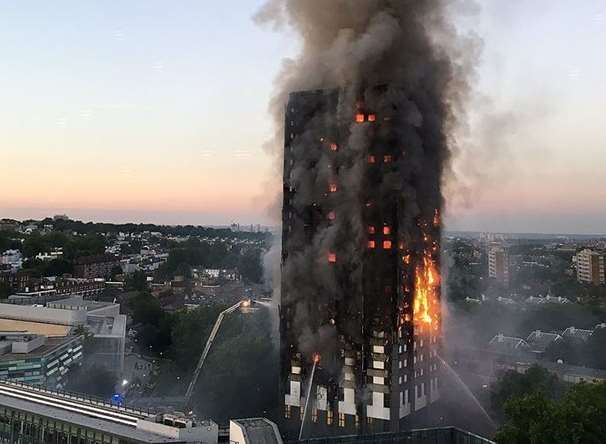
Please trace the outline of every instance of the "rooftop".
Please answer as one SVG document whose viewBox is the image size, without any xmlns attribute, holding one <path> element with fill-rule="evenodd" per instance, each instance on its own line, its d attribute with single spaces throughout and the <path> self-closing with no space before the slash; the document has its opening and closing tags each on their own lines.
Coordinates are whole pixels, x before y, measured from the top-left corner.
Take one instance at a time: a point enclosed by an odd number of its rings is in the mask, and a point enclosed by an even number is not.
<svg viewBox="0 0 606 444">
<path fill-rule="evenodd" d="M 143 443 L 179 443 L 186 442 L 181 438 L 171 437 L 143 429 L 147 423 L 152 426 L 156 421 L 156 417 L 144 411 L 115 406 L 102 402 L 72 394 L 54 392 L 22 384 L 0 381 L 0 405 L 10 408 L 77 425 Z M 200 426 L 211 427 L 212 423 L 201 423 Z M 165 426 L 159 425 L 158 431 Z"/>
<path fill-rule="evenodd" d="M 58 348 L 77 339 L 74 335 L 69 337 L 57 338 L 48 338 L 43 345 L 26 354 L 20 353 L 8 353 L 0 356 L 0 363 L 18 360 L 39 358 L 51 353 Z"/>
<path fill-rule="evenodd" d="M 0 318 L 0 330 L 8 332 L 25 332 L 47 336 L 50 338 L 56 338 L 68 336 L 72 327 L 67 325 L 54 324 L 15 320 Z"/>
<path fill-rule="evenodd" d="M 477 435 L 452 427 L 444 427 L 442 428 L 436 428 L 413 430 L 403 432 L 391 433 L 382 433 L 367 435 L 360 435 L 338 436 L 313 439 L 298 441 L 299 443 L 312 444 L 390 444 L 399 443 L 432 444 L 436 443 L 445 444 L 458 444 L 462 443 L 473 444 L 494 444 L 492 441 Z"/>
<path fill-rule="evenodd" d="M 51 302 L 46 305 L 51 308 L 68 309 L 76 309 L 90 311 L 114 305 L 112 302 L 104 302 L 98 301 L 86 300 L 80 297 L 72 297 L 63 299 Z"/>
<path fill-rule="evenodd" d="M 539 330 L 537 330 L 528 335 L 527 342 L 533 352 L 544 352 L 547 348 L 550 345 L 554 342 L 561 340 L 562 338 L 559 334 L 543 332 Z"/>
<path fill-rule="evenodd" d="M 251 418 L 247 419 L 243 419 L 233 420 L 231 421 L 239 425 L 243 428 L 246 435 L 246 442 L 257 444 L 282 444 L 280 440 L 278 439 L 279 435 L 277 430 L 271 422 L 264 418 Z"/>
</svg>

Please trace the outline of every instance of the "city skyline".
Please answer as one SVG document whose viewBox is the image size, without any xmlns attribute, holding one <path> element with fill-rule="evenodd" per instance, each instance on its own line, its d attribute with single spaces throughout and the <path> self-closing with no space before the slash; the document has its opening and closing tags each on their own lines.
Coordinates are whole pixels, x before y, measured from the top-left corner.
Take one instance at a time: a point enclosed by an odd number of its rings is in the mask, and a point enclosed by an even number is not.
<svg viewBox="0 0 606 444">
<path fill-rule="evenodd" d="M 262 1 L 238 1 L 229 5 L 186 2 L 168 7 L 162 2 L 134 2 L 122 6 L 72 3 L 0 6 L 0 53 L 7 64 L 0 76 L 0 127 L 4 157 L 0 170 L 0 217 L 39 218 L 62 212 L 78 219 L 113 222 L 145 222 L 206 225 L 273 223 L 265 210 L 276 198 L 268 184 L 282 173 L 262 147 L 273 131 L 267 105 L 282 59 L 297 52 L 295 39 L 256 25 L 252 19 Z M 491 145 L 495 148 L 478 150 L 471 172 L 463 168 L 459 176 L 466 186 L 465 205 L 455 205 L 446 219 L 449 230 L 603 234 L 606 230 L 606 191 L 599 186 L 606 155 L 602 152 L 599 137 L 606 122 L 598 107 L 606 95 L 606 83 L 600 77 L 604 63 L 595 56 L 606 41 L 606 11 L 598 0 L 574 6 L 562 0 L 511 6 L 493 0 L 484 2 L 481 14 L 460 17 L 461 26 L 474 31 L 484 40 L 477 85 L 484 98 L 472 102 L 472 133 L 468 145 Z M 459 191 L 447 195 L 449 202 L 458 202 Z"/>
</svg>

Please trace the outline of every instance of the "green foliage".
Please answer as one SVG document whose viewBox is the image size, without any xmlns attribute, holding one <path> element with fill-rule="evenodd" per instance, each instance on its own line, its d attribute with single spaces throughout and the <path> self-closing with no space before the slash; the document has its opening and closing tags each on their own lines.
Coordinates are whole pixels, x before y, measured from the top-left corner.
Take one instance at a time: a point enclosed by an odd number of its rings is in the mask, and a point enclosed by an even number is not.
<svg viewBox="0 0 606 444">
<path fill-rule="evenodd" d="M 218 315 L 225 307 L 220 306 L 202 307 L 192 311 L 183 310 L 173 314 L 168 313 L 163 310 L 158 299 L 147 292 L 140 292 L 130 298 L 128 303 L 134 322 L 139 325 L 137 339 L 143 349 L 155 354 L 163 353 L 163 356 L 173 358 L 182 369 L 188 369 L 194 366 L 202 352 L 203 346 Z"/>
<path fill-rule="evenodd" d="M 32 258 L 48 249 L 48 245 L 45 241 L 44 237 L 37 233 L 33 233 L 24 240 L 23 245 L 23 253 L 26 258 Z"/>
<path fill-rule="evenodd" d="M 262 259 L 263 251 L 259 249 L 249 249 L 239 256 L 237 268 L 245 281 L 255 283 L 261 283 L 263 276 L 263 272 Z"/>
<path fill-rule="evenodd" d="M 606 383 L 602 382 L 597 384 L 579 384 L 573 387 L 559 400 L 549 399 L 545 394 L 540 392 L 513 398 L 506 403 L 505 409 L 507 417 L 507 421 L 498 432 L 495 439 L 498 444 L 547 444 L 560 443 L 583 444 L 598 444 L 606 442 L 606 423 L 603 419 L 606 414 Z"/>
<path fill-rule="evenodd" d="M 21 242 L 18 239 L 18 234 L 10 231 L 0 231 L 0 252 L 8 250 L 21 250 L 22 248 Z"/>
<path fill-rule="evenodd" d="M 138 239 L 132 239 L 128 244 L 124 244 L 120 245 L 121 253 L 126 255 L 129 254 L 139 254 L 141 251 L 142 246 L 142 242 Z"/>
<path fill-rule="evenodd" d="M 177 275 L 182 275 L 186 277 L 191 277 L 191 267 L 218 268 L 237 268 L 246 281 L 257 283 L 261 282 L 263 270 L 261 260 L 262 252 L 261 248 L 253 248 L 241 249 L 237 247 L 231 247 L 225 243 L 216 243 L 212 244 L 192 238 L 170 251 L 167 262 L 162 265 L 158 271 L 159 278 L 169 279 Z"/>
<path fill-rule="evenodd" d="M 236 417 L 270 416 L 276 406 L 278 397 L 278 354 L 271 337 L 271 324 L 267 310 L 262 310 L 249 315 L 234 313 L 227 318 L 220 332 L 202 372 L 193 400 L 196 409 L 202 416 L 211 417 L 220 422 Z"/>
<path fill-rule="evenodd" d="M 64 259 L 71 261 L 77 257 L 103 254 L 105 250 L 105 240 L 102 235 L 94 234 L 88 234 L 84 236 L 70 236 L 60 232 L 54 232 L 44 235 L 35 232 L 28 236 L 23 243 L 22 251 L 26 258 L 33 258 L 40 253 L 48 252 L 55 248 L 63 248 Z"/>
<path fill-rule="evenodd" d="M 12 294 L 12 290 L 9 284 L 5 282 L 0 282 L 0 299 L 6 299 Z"/>
<path fill-rule="evenodd" d="M 497 414 L 502 416 L 504 407 L 511 398 L 537 394 L 541 394 L 545 396 L 549 399 L 560 397 L 564 390 L 564 384 L 560 382 L 558 378 L 542 367 L 536 366 L 532 366 L 523 374 L 511 371 L 504 374 L 495 385 L 491 392 L 491 404 L 493 409 Z"/>
<path fill-rule="evenodd" d="M 194 367 L 198 360 L 203 350 L 204 345 L 219 314 L 226 307 L 218 306 L 202 307 L 192 311 L 184 311 L 178 312 L 175 316 L 171 337 L 172 341 L 171 355 L 179 367 L 183 369 L 190 369 Z"/>
<path fill-rule="evenodd" d="M 226 228 L 219 229 L 188 225 L 182 226 L 169 226 L 149 224 L 136 224 L 132 223 L 122 224 L 96 223 L 71 220 L 53 220 L 48 218 L 41 221 L 41 224 L 52 224 L 56 231 L 74 232 L 86 234 L 112 233 L 116 234 L 120 232 L 128 233 L 158 232 L 164 235 L 184 236 L 218 237 L 230 239 L 238 238 L 242 239 L 259 240 L 268 240 L 271 235 L 267 233 L 234 232 L 230 229 Z"/>
<path fill-rule="evenodd" d="M 152 324 L 157 325 L 159 319 L 164 313 L 160 305 L 159 301 L 148 292 L 142 291 L 129 299 L 128 305 L 132 312 L 132 316 L 135 323 L 148 324 Z"/>
<path fill-rule="evenodd" d="M 40 277 L 53 276 L 61 276 L 64 274 L 69 274 L 73 273 L 73 266 L 72 262 L 62 259 L 55 259 L 51 261 L 42 261 L 34 259 L 30 259 L 23 263 L 23 269 L 29 271 L 32 276 Z"/>
<path fill-rule="evenodd" d="M 140 271 L 136 271 L 130 275 L 126 279 L 126 289 L 130 291 L 138 291 L 142 292 L 148 289 L 146 274 Z"/>
</svg>

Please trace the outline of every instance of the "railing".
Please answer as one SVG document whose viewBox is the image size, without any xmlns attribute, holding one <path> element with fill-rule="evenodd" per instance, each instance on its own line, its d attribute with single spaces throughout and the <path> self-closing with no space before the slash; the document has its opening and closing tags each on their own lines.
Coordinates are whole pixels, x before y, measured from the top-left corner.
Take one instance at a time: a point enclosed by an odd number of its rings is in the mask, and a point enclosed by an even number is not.
<svg viewBox="0 0 606 444">
<path fill-rule="evenodd" d="M 390 433 L 391 432 L 363 435 L 334 436 L 322 438 L 317 438 L 299 441 L 293 441 L 288 444 L 398 444 L 495 444 L 494 442 L 482 437 L 469 432 L 464 431 L 454 427 L 443 427 L 439 428 L 435 428 L 412 430 L 402 432 Z"/>
<path fill-rule="evenodd" d="M 149 409 L 145 410 L 141 409 L 117 405 L 101 398 L 90 395 L 66 391 L 56 390 L 50 390 L 29 384 L 17 381 L 4 380 L 0 380 L 0 386 L 4 385 L 12 387 L 16 387 L 29 391 L 56 397 L 66 400 L 70 400 L 77 401 L 89 404 L 92 406 L 97 406 L 120 412 L 133 414 L 143 418 L 153 415 Z"/>
</svg>

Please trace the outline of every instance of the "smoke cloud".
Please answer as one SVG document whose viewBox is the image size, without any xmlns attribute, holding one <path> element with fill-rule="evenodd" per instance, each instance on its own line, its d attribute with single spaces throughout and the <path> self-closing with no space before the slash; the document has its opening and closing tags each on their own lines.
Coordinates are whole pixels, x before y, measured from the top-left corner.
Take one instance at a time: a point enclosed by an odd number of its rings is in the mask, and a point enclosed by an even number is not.
<svg viewBox="0 0 606 444">
<path fill-rule="evenodd" d="M 465 111 L 480 47 L 476 38 L 460 35 L 453 22 L 454 14 L 472 14 L 478 9 L 473 1 L 425 0 L 268 0 L 254 19 L 259 23 L 294 31 L 301 41 L 300 51 L 294 59 L 285 60 L 276 81 L 270 109 L 275 121 L 276 133 L 268 148 L 276 157 L 277 173 L 282 171 L 285 134 L 285 108 L 291 92 L 309 90 L 337 91 L 336 112 L 317 113 L 291 144 L 295 166 L 287 179 L 296 190 L 292 203 L 295 213 L 289 244 L 302 246 L 282 266 L 282 289 L 289 294 L 293 323 L 290 330 L 299 332 L 298 349 L 306 356 L 319 349 L 333 353 L 337 336 L 345 334 L 355 342 L 361 341 L 360 314 L 363 310 L 350 295 L 360 293 L 363 285 L 361 259 L 364 255 L 366 232 L 363 212 L 377 202 L 395 199 L 402 203 L 393 222 L 398 226 L 399 242 L 406 245 L 415 257 L 422 257 L 422 227 L 431 224 L 436 211 L 443 208 L 442 182 L 452 179 L 451 160 L 458 150 L 454 131 L 466 121 Z M 335 220 L 316 232 L 310 242 L 302 237 L 301 214 L 326 195 L 327 185 L 332 181 L 338 184 L 339 197 L 333 201 Z M 340 130 L 340 147 L 335 161 L 316 138 L 325 128 L 326 119 L 335 119 Z M 383 168 L 381 177 L 369 179 L 366 174 L 369 151 L 390 152 L 397 150 L 392 167 Z M 373 130 L 372 125 L 354 123 L 354 115 L 360 103 L 389 124 L 389 130 Z M 325 265 L 327 251 L 339 251 L 340 274 Z M 335 321 L 335 316 L 345 311 L 349 315 Z"/>
</svg>

